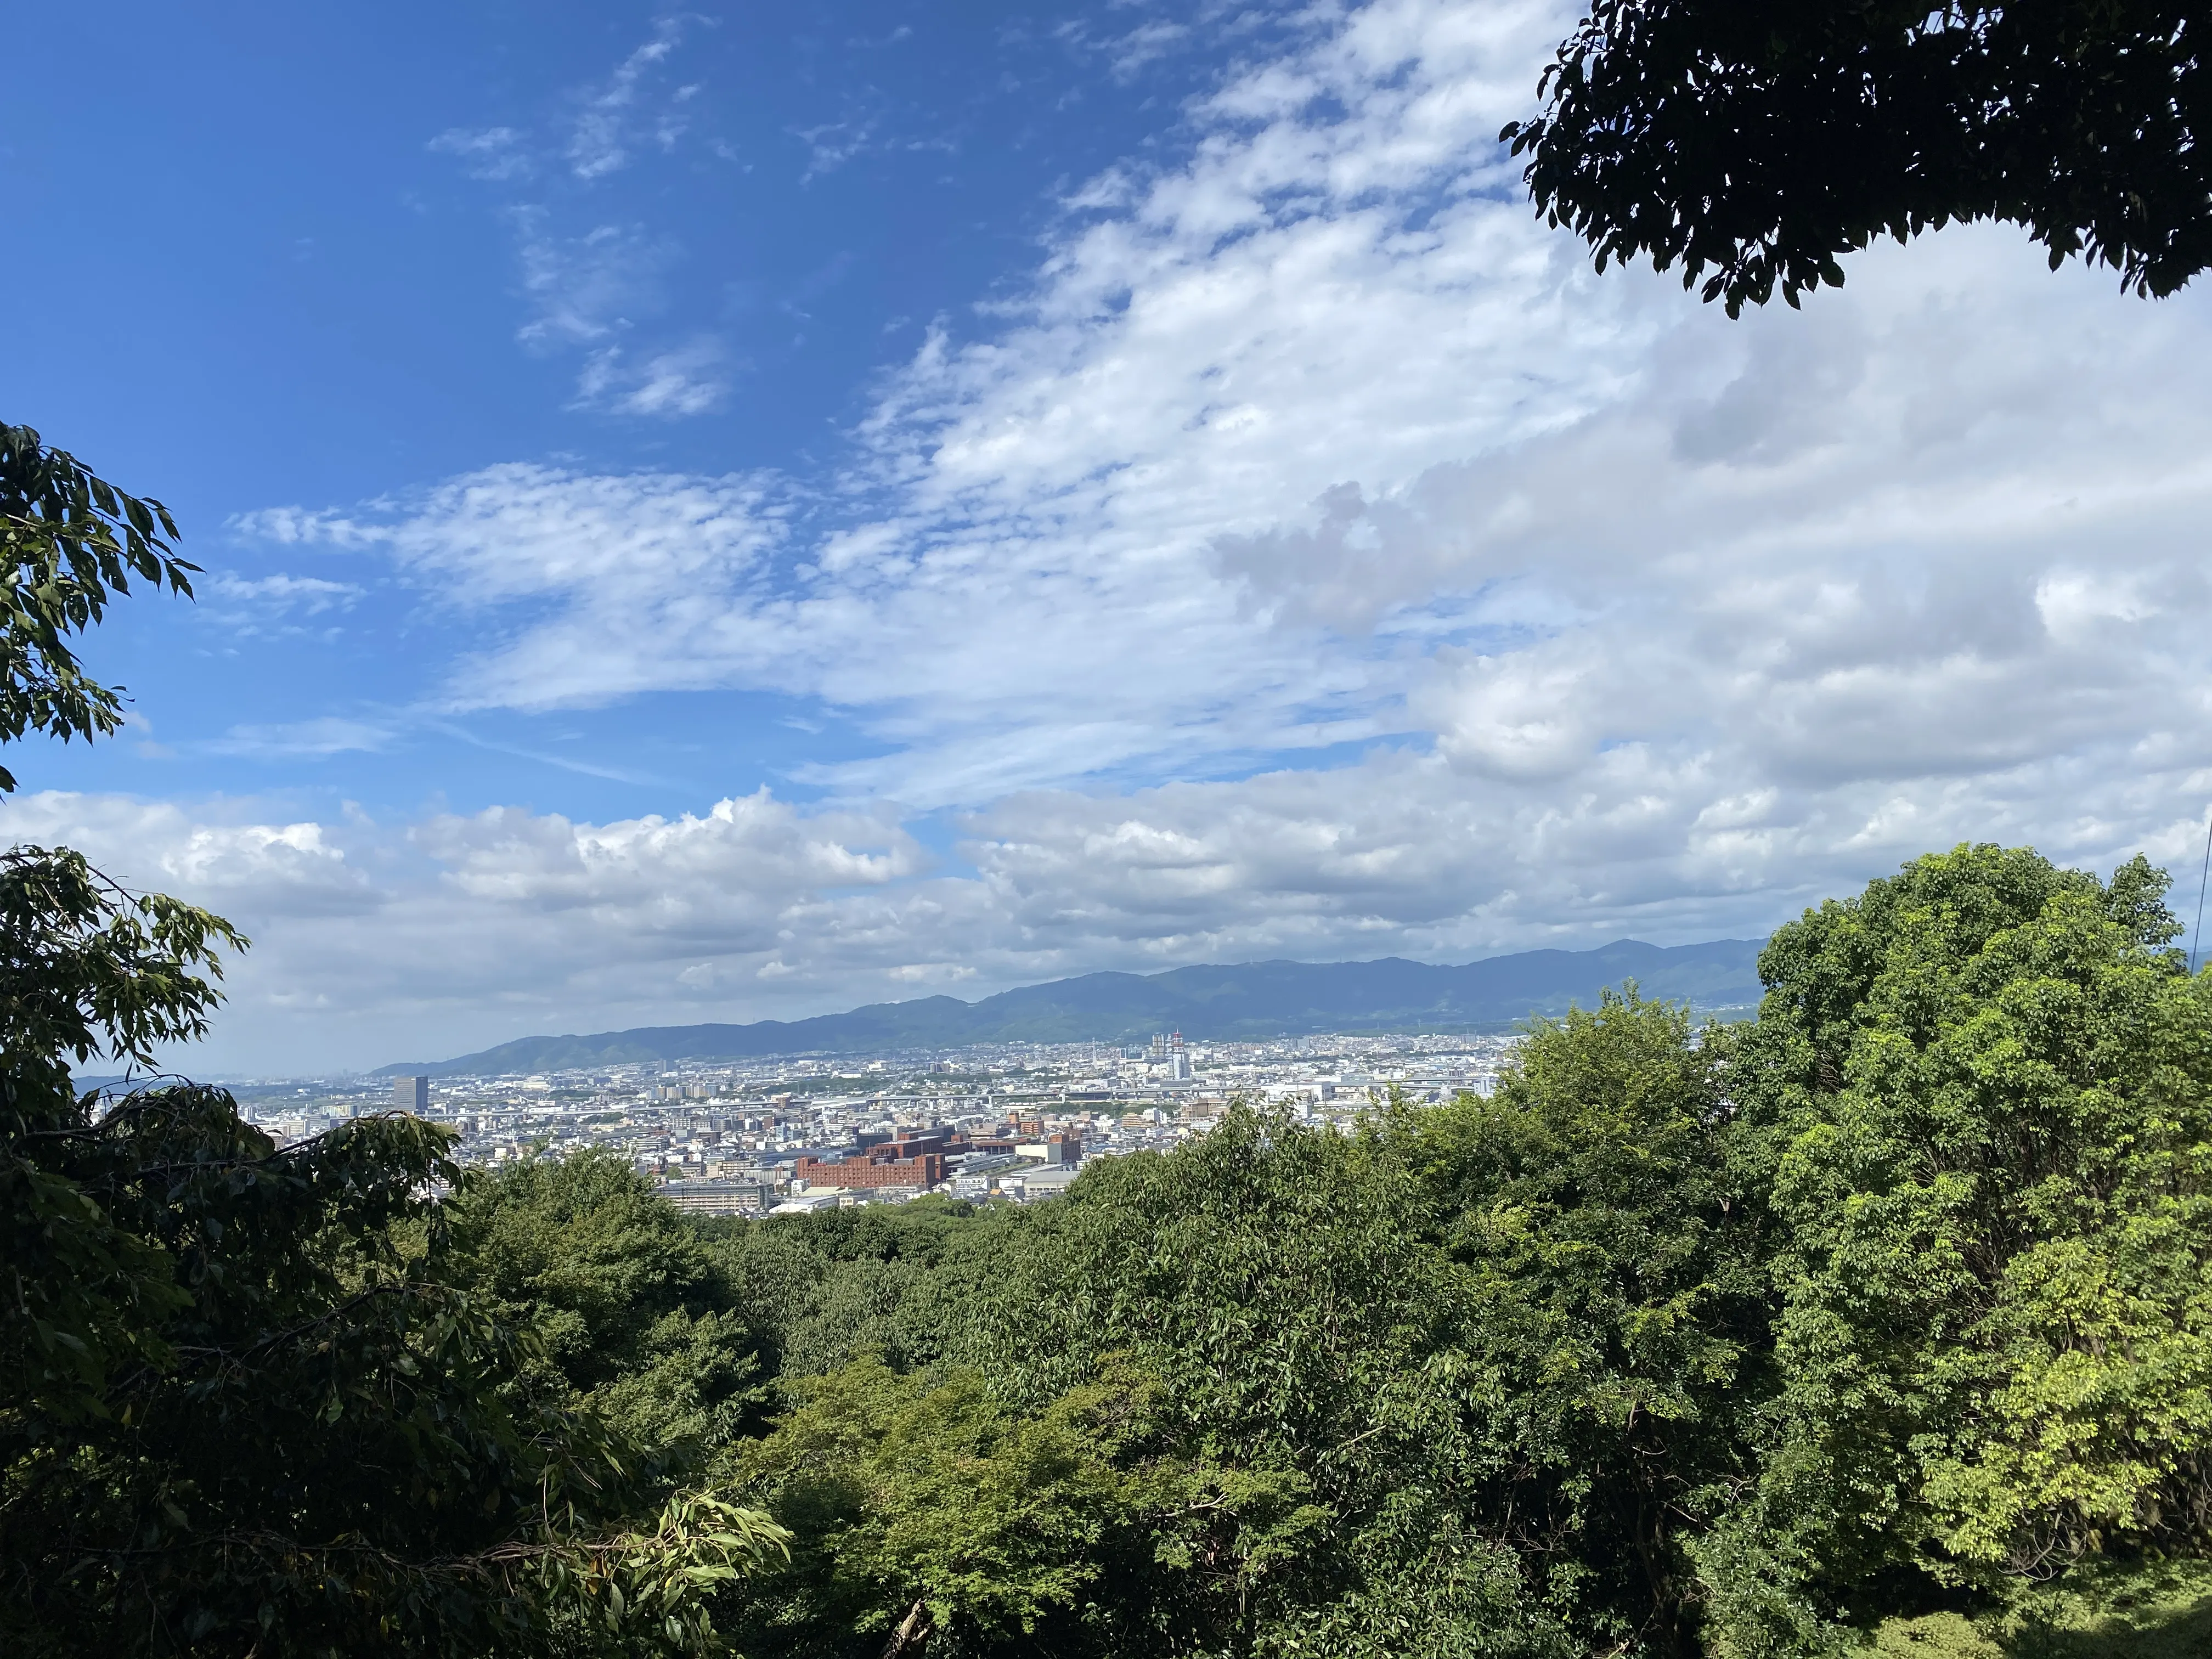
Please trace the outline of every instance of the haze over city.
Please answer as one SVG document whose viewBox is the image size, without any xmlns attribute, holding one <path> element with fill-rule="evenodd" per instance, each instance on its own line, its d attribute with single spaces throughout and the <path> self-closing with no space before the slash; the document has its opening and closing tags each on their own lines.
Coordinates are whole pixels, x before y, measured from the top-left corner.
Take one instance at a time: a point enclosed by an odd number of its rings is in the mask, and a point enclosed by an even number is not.
<svg viewBox="0 0 2212 1659">
<path fill-rule="evenodd" d="M 40 254 L 15 263 L 7 409 L 177 514 L 198 602 L 133 598 L 86 648 L 137 700 L 124 739 L 21 751 L 0 833 L 79 848 L 120 878 L 212 906 L 252 937 L 197 1071 L 329 1074 L 551 1032 L 805 1016 L 945 990 L 963 998 L 1099 969 L 1399 956 L 1448 963 L 1535 946 L 1750 938 L 1926 850 L 1992 839 L 2105 872 L 2131 854 L 2193 866 L 2211 782 L 2203 546 L 2212 322 L 2201 286 L 2146 304 L 2003 225 L 1960 228 L 1845 258 L 1846 286 L 1730 319 L 1644 264 L 1597 275 L 1583 243 L 1542 224 L 1497 138 L 1578 8 L 1421 1 L 1231 9 L 1115 3 L 1052 9 L 876 4 L 675 12 L 647 6 L 51 7 L 19 25 L 0 140 Z"/>
</svg>

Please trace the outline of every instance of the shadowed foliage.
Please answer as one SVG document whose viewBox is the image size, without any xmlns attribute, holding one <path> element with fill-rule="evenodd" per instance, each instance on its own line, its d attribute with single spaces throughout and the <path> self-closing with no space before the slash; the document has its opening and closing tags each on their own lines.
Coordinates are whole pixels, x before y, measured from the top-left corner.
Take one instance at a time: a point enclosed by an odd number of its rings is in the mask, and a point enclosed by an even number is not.
<svg viewBox="0 0 2212 1659">
<path fill-rule="evenodd" d="M 1540 113 L 1504 129 L 1540 213 L 1589 241 L 1600 266 L 1645 255 L 1736 315 L 1742 307 L 1844 281 L 1838 258 L 1886 234 L 1900 240 L 1955 221 L 1999 220 L 2020 225 L 2047 249 L 2053 269 L 2072 256 L 2113 268 L 2140 295 L 2170 295 L 2212 260 L 2212 173 L 2197 136 L 2212 112 L 2212 86 L 2198 52 L 2206 20 L 2185 0 L 1971 0 L 1937 6 L 1885 0 L 1596 0 L 1542 76 Z"/>
</svg>

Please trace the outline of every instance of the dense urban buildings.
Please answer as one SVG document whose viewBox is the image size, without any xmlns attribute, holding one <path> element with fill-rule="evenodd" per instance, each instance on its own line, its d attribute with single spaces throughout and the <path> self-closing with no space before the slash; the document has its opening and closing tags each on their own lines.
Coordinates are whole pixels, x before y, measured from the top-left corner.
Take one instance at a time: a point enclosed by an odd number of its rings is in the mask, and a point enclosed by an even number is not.
<svg viewBox="0 0 2212 1659">
<path fill-rule="evenodd" d="M 1516 1037 L 1493 1036 L 1302 1036 L 1270 1042 L 1204 1044 L 1168 1032 L 1131 1051 L 1103 1043 L 1023 1044 L 884 1054 L 638 1065 L 539 1075 L 244 1085 L 236 1091 L 251 1115 L 282 1139 L 318 1134 L 343 1118 L 387 1109 L 411 1111 L 455 1127 L 463 1160 L 484 1166 L 599 1147 L 623 1156 L 687 1211 L 744 1214 L 903 1200 L 932 1190 L 976 1200 L 1033 1200 L 1063 1190 L 1088 1160 L 1169 1146 L 1214 1124 L 1232 1101 L 1247 1101 L 1346 1128 L 1394 1095 L 1418 1103 L 1488 1091 Z"/>
</svg>

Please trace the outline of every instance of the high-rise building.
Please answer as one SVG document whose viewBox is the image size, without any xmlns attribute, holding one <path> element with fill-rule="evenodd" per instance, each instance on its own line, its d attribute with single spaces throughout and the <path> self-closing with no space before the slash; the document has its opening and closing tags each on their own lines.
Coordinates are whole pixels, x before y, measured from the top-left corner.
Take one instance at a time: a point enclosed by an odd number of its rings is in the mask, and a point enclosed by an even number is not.
<svg viewBox="0 0 2212 1659">
<path fill-rule="evenodd" d="M 394 1079 L 392 1105 L 394 1110 L 427 1117 L 429 1106 L 429 1078 L 426 1075 L 401 1076 Z"/>
<path fill-rule="evenodd" d="M 1193 1079 L 1189 1056 L 1186 1048 L 1182 1034 L 1178 1030 L 1171 1035 L 1170 1053 L 1171 1081 L 1186 1082 Z"/>
</svg>

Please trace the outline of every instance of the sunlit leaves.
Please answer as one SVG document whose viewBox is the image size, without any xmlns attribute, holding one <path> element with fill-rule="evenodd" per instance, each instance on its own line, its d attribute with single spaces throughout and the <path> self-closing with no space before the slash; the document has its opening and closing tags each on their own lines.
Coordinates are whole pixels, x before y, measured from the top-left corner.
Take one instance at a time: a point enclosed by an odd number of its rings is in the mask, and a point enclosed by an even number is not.
<svg viewBox="0 0 2212 1659">
<path fill-rule="evenodd" d="M 132 579 L 188 595 L 197 568 L 174 554 L 177 529 L 165 506 L 117 490 L 64 451 L 48 447 L 32 427 L 0 424 L 0 742 L 14 741 L 33 731 L 66 740 L 109 735 L 122 724 L 122 688 L 105 686 L 86 676 L 70 640 L 101 620 L 112 599 L 129 593 Z M 0 767 L 0 792 L 15 787 L 13 774 Z"/>
<path fill-rule="evenodd" d="M 2105 884 L 2021 850 L 1970 846 L 1929 858 L 1778 932 L 1761 963 L 1771 988 L 1736 1082 L 1745 1103 L 1771 1123 L 1780 1380 L 1761 1504 L 1742 1510 L 1719 1575 L 1726 1617 L 1749 1628 L 1797 1616 L 1847 1612 L 1869 1582 L 1980 1584 L 2050 1577 L 2101 1553 L 2212 1545 L 2212 1490 L 2201 1450 L 2212 1431 L 2212 979 L 2189 976 L 2167 944 L 2178 929 L 2158 901 L 2165 878 L 2137 859 Z"/>
</svg>

